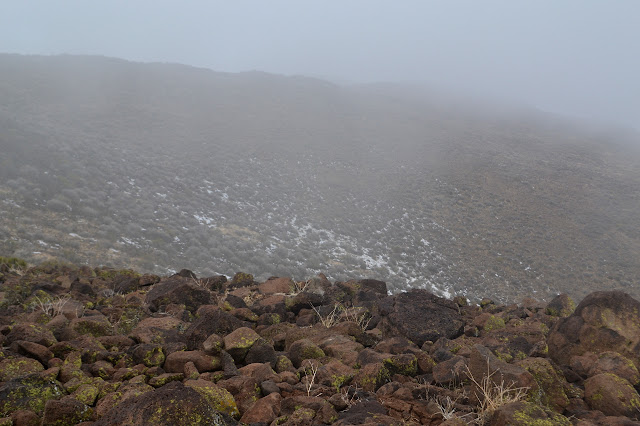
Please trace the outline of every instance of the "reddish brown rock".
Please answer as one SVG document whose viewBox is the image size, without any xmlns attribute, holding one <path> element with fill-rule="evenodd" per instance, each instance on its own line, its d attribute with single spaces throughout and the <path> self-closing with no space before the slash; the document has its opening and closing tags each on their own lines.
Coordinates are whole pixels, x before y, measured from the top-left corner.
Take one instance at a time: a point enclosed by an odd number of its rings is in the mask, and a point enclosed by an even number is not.
<svg viewBox="0 0 640 426">
<path fill-rule="evenodd" d="M 217 385 L 229 391 L 233 395 L 240 413 L 242 415 L 250 409 L 251 407 L 261 396 L 259 389 L 259 382 L 254 378 L 246 376 L 235 376 L 218 382 Z"/>
<path fill-rule="evenodd" d="M 24 341 L 36 343 L 46 347 L 50 346 L 57 342 L 57 341 L 52 332 L 43 326 L 38 324 L 30 323 L 19 323 L 12 327 L 10 332 L 6 336 L 8 344 L 18 341 Z"/>
<path fill-rule="evenodd" d="M 18 410 L 11 413 L 11 417 L 14 426 L 41 426 L 41 420 L 35 412 L 28 410 Z"/>
<path fill-rule="evenodd" d="M 253 363 L 238 369 L 238 373 L 244 376 L 251 377 L 260 383 L 266 380 L 272 380 L 276 378 L 276 374 L 268 363 Z"/>
<path fill-rule="evenodd" d="M 45 366 L 47 366 L 49 360 L 54 357 L 53 353 L 46 347 L 37 343 L 25 341 L 14 341 L 10 346 L 10 350 L 16 353 L 33 358 L 37 360 Z"/>
<path fill-rule="evenodd" d="M 539 399 L 542 404 L 561 414 L 570 402 L 564 388 L 567 383 L 560 371 L 556 370 L 546 358 L 541 358 L 531 357 L 517 362 L 517 365 L 525 369 L 533 375 L 540 389 Z"/>
<path fill-rule="evenodd" d="M 258 285 L 258 291 L 262 294 L 266 295 L 281 294 L 288 294 L 295 290 L 295 283 L 289 278 L 283 278 L 273 277 L 262 283 Z"/>
<path fill-rule="evenodd" d="M 438 384 L 445 385 L 453 385 L 461 383 L 466 377 L 467 359 L 460 356 L 455 356 L 447 360 L 439 363 L 433 367 L 432 372 L 434 381 Z"/>
<path fill-rule="evenodd" d="M 535 405 L 531 403 L 522 401 L 515 402 L 498 407 L 491 416 L 488 424 L 492 426 L 502 426 L 506 425 L 521 426 L 534 425 L 538 424 L 543 425 L 572 426 L 572 424 L 566 417 L 548 410 L 540 406 Z"/>
<path fill-rule="evenodd" d="M 200 373 L 217 370 L 221 369 L 222 365 L 220 358 L 208 355 L 201 351 L 178 351 L 172 353 L 167 356 L 163 366 L 163 368 L 166 372 L 173 373 L 184 373 L 184 367 L 187 362 L 193 362 Z"/>
<path fill-rule="evenodd" d="M 361 367 L 357 372 L 353 378 L 353 383 L 361 388 L 365 391 L 374 392 L 381 386 L 389 380 L 390 376 L 388 369 L 380 362 L 375 363 L 370 363 Z"/>
<path fill-rule="evenodd" d="M 153 317 L 142 319 L 128 335 L 137 342 L 150 344 L 151 343 L 161 344 L 167 342 L 174 342 L 180 340 L 179 333 L 179 329 L 188 325 L 180 320 L 171 316 L 163 316 L 165 317 L 153 318 Z"/>
<path fill-rule="evenodd" d="M 535 395 L 539 388 L 537 383 L 533 375 L 523 368 L 519 366 L 507 363 L 498 359 L 490 350 L 481 345 L 474 345 L 471 354 L 469 361 L 469 373 L 472 379 L 472 398 L 482 398 L 483 396 L 480 386 L 483 380 L 489 380 L 495 386 L 503 386 L 513 388 L 526 389 L 528 394 Z"/>
<path fill-rule="evenodd" d="M 72 396 L 68 396 L 58 400 L 50 400 L 46 402 L 42 424 L 44 426 L 52 426 L 64 424 L 77 424 L 81 422 L 91 420 L 93 416 L 93 409 L 80 402 Z"/>
<path fill-rule="evenodd" d="M 634 361 L 636 368 L 640 368 L 640 359 L 636 356 L 640 349 L 640 302 L 623 292 L 619 291 L 603 291 L 591 293 L 583 299 L 573 313 L 568 317 L 559 320 L 548 336 L 549 356 L 560 365 L 569 365 L 571 358 L 576 355 L 581 355 L 587 352 L 599 353 L 607 351 L 616 352 Z"/>
<path fill-rule="evenodd" d="M 605 415 L 614 416 L 623 416 L 635 419 L 640 419 L 640 396 L 630 383 L 626 380 L 610 373 L 602 373 L 589 378 L 584 382 L 585 396 L 584 398 L 591 409 L 602 411 Z"/>
<path fill-rule="evenodd" d="M 323 350 L 315 344 L 309 339 L 302 339 L 293 343 L 289 349 L 289 357 L 296 368 L 300 367 L 303 360 L 308 359 L 317 359 L 326 356 Z"/>
<path fill-rule="evenodd" d="M 629 359 L 615 352 L 609 352 L 611 351 L 600 354 L 589 370 L 589 376 L 592 376 L 603 373 L 612 373 L 619 377 L 626 379 L 633 386 L 640 384 L 640 375 L 633 362 Z"/>
<path fill-rule="evenodd" d="M 124 424 L 138 426 L 154 424 L 172 426 L 181 426 L 187 424 L 195 425 L 200 424 L 233 425 L 238 424 L 233 419 L 215 410 L 206 398 L 197 391 L 178 382 L 173 382 L 154 391 L 146 393 L 136 398 L 130 398 L 116 406 L 95 422 L 94 426 L 115 426 Z"/>
<path fill-rule="evenodd" d="M 233 357 L 236 362 L 242 362 L 247 353 L 251 347 L 261 336 L 248 327 L 239 327 L 223 338 L 225 350 Z"/>
<path fill-rule="evenodd" d="M 276 393 L 272 393 L 262 398 L 257 400 L 243 415 L 240 420 L 241 423 L 248 424 L 257 423 L 270 424 L 280 415 L 282 398 L 280 394 Z"/>
<path fill-rule="evenodd" d="M 44 369 L 43 365 L 38 361 L 31 358 L 23 357 L 13 357 L 0 360 L 0 382 L 8 381 L 26 376 L 35 373 L 43 371 Z"/>
</svg>

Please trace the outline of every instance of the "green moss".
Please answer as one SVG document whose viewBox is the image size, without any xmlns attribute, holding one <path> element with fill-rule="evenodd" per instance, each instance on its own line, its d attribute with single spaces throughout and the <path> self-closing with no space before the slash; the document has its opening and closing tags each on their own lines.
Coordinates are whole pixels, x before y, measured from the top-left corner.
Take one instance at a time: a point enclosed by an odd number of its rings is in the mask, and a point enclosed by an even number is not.
<svg viewBox="0 0 640 426">
<path fill-rule="evenodd" d="M 505 320 L 500 317 L 498 317 L 494 315 L 493 315 L 485 322 L 484 329 L 485 331 L 489 332 L 493 330 L 496 330 L 505 328 Z"/>
<path fill-rule="evenodd" d="M 572 423 L 565 417 L 556 413 L 551 414 L 550 418 L 544 419 L 538 418 L 537 415 L 541 409 L 533 404 L 525 403 L 525 408 L 522 410 L 516 411 L 513 416 L 518 425 L 527 426 L 570 426 Z"/>
<path fill-rule="evenodd" d="M 66 394 L 60 382 L 45 380 L 35 375 L 31 375 L 17 381 L 7 382 L 0 391 L 0 417 L 7 416 L 16 410 L 25 409 L 33 411 L 38 415 L 42 415 L 47 400 L 52 399 L 57 399 Z"/>
<path fill-rule="evenodd" d="M 43 366 L 36 360 L 29 358 L 9 358 L 0 362 L 0 381 L 7 381 L 28 375 L 29 374 L 43 371 Z"/>
<path fill-rule="evenodd" d="M 225 389 L 214 385 L 206 386 L 194 385 L 188 381 L 184 384 L 194 389 L 208 401 L 210 405 L 218 411 L 236 418 L 238 418 L 240 414 L 234 398 L 230 392 Z"/>
<path fill-rule="evenodd" d="M 401 358 L 392 357 L 383 360 L 383 365 L 390 371 L 390 375 L 397 374 L 408 376 L 415 376 L 417 373 L 417 360 L 414 356 L 408 363 L 403 361 Z"/>
<path fill-rule="evenodd" d="M 509 363 L 512 361 L 513 361 L 513 356 L 510 354 L 511 353 L 498 351 L 496 349 L 495 355 L 496 353 L 496 357 L 502 361 Z"/>
<path fill-rule="evenodd" d="M 351 375 L 332 375 L 331 378 L 332 380 L 331 385 L 338 393 L 342 386 L 348 383 L 354 377 Z"/>
<path fill-rule="evenodd" d="M 28 266 L 27 262 L 23 259 L 15 257 L 0 257 L 0 268 L 5 265 L 9 270 L 12 269 L 20 271 L 25 271 Z"/>
<path fill-rule="evenodd" d="M 271 325 L 279 324 L 281 322 L 281 318 L 279 314 L 275 313 L 273 313 L 269 315 L 268 320 Z"/>
<path fill-rule="evenodd" d="M 321 358 L 326 356 L 326 355 L 322 349 L 314 345 L 311 345 L 304 347 L 301 353 L 301 359 L 316 359 Z"/>
<path fill-rule="evenodd" d="M 86 405 L 92 405 L 94 404 L 99 393 L 99 389 L 95 386 L 90 384 L 83 384 L 72 394 L 75 399 L 82 403 Z"/>
</svg>

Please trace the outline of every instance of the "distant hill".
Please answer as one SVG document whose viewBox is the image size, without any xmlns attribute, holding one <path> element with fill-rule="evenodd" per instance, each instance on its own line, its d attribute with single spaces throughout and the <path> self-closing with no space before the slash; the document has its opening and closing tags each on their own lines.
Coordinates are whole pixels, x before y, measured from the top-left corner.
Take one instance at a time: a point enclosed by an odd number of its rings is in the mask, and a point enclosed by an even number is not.
<svg viewBox="0 0 640 426">
<path fill-rule="evenodd" d="M 176 64 L 142 64 L 101 57 L 0 55 L 0 256 L 19 256 L 35 263 L 54 256 L 71 262 L 133 268 L 160 274 L 184 265 L 202 276 L 217 273 L 231 275 L 240 270 L 304 279 L 322 270 L 335 280 L 373 276 L 387 281 L 389 289 L 427 288 L 444 295 L 489 296 L 506 303 L 529 294 L 541 299 L 564 291 L 579 299 L 596 289 L 620 289 L 640 297 L 640 136 L 578 123 L 533 110 L 490 105 L 392 84 L 341 86 L 317 79 L 257 73 L 226 74 Z"/>
</svg>

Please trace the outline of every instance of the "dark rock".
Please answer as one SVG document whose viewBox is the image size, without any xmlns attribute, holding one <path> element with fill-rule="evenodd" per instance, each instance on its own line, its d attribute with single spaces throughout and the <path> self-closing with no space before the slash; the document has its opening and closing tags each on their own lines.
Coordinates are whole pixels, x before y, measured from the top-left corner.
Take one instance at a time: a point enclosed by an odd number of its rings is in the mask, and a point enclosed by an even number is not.
<svg viewBox="0 0 640 426">
<path fill-rule="evenodd" d="M 378 401 L 372 400 L 374 401 L 365 401 L 357 403 L 353 405 L 338 415 L 339 423 L 344 425 L 355 424 L 366 424 L 369 418 L 369 422 L 377 417 L 377 415 L 386 415 L 387 411 Z"/>
<path fill-rule="evenodd" d="M 271 277 L 266 281 L 258 285 L 258 291 L 262 294 L 266 295 L 281 294 L 288 294 L 292 293 L 295 289 L 296 285 L 291 278 L 287 278 Z"/>
<path fill-rule="evenodd" d="M 9 349 L 14 352 L 19 354 L 33 358 L 39 361 L 43 366 L 47 366 L 49 360 L 54 357 L 54 354 L 46 347 L 37 343 L 25 341 L 15 341 L 10 345 Z"/>
<path fill-rule="evenodd" d="M 182 269 L 176 274 L 175 275 L 185 278 L 197 280 L 197 278 L 196 274 L 191 271 L 187 269 Z"/>
<path fill-rule="evenodd" d="M 163 366 L 163 368 L 166 372 L 173 373 L 184 373 L 184 365 L 188 362 L 193 362 L 200 373 L 222 369 L 222 363 L 219 356 L 215 357 L 206 354 L 202 351 L 179 351 L 171 353 L 167 356 Z"/>
<path fill-rule="evenodd" d="M 227 335 L 223 338 L 225 349 L 234 359 L 238 363 L 243 362 L 246 355 L 251 347 L 257 340 L 261 338 L 255 331 L 247 327 L 240 327 Z"/>
<path fill-rule="evenodd" d="M 245 357 L 245 361 L 247 364 L 254 363 L 266 363 L 270 364 L 272 368 L 275 368 L 277 357 L 275 350 L 272 345 L 262 338 L 259 338 L 251 347 L 247 353 Z"/>
<path fill-rule="evenodd" d="M 567 317 L 572 314 L 575 309 L 575 304 L 567 294 L 559 294 L 550 301 L 545 310 L 548 315 L 559 317 Z"/>
<path fill-rule="evenodd" d="M 162 346 L 155 344 L 139 344 L 130 348 L 128 352 L 136 364 L 143 364 L 147 367 L 162 366 L 166 358 Z"/>
<path fill-rule="evenodd" d="M 81 422 L 91 420 L 93 416 L 93 409 L 82 403 L 70 395 L 58 400 L 48 400 L 45 405 L 44 415 L 42 422 L 42 426 L 51 426 L 65 424 L 77 424 Z"/>
<path fill-rule="evenodd" d="M 179 382 L 172 382 L 151 392 L 146 393 L 138 397 L 125 400 L 109 411 L 94 424 L 95 426 L 122 425 L 143 425 L 156 424 L 181 426 L 187 424 L 196 425 L 200 424 L 231 425 L 237 425 L 237 422 L 230 417 L 217 411 L 207 399 L 197 391 Z"/>
<path fill-rule="evenodd" d="M 244 300 L 240 297 L 230 294 L 226 296 L 225 300 L 231 307 L 236 308 L 247 308 L 247 306 Z"/>
<path fill-rule="evenodd" d="M 439 363 L 432 367 L 433 380 L 438 384 L 452 386 L 461 383 L 466 377 L 467 358 L 459 356 L 453 356 L 453 357 L 445 361 Z"/>
<path fill-rule="evenodd" d="M 609 416 L 623 416 L 632 418 L 637 420 L 640 419 L 640 395 L 628 381 L 613 374 L 609 373 L 602 373 L 589 378 L 584 382 L 585 396 L 584 398 L 591 409 L 600 411 Z"/>
<path fill-rule="evenodd" d="M 303 360 L 308 359 L 314 359 L 321 358 L 326 356 L 323 350 L 318 346 L 308 339 L 302 339 L 295 342 L 290 346 L 289 351 L 289 357 L 296 368 L 299 368 Z"/>
<path fill-rule="evenodd" d="M 273 392 L 268 395 L 256 401 L 243 415 L 240 420 L 242 424 L 270 424 L 280 415 L 282 398 L 280 394 L 275 392 Z"/>
<path fill-rule="evenodd" d="M 8 344 L 18 341 L 24 341 L 36 343 L 46 347 L 50 346 L 57 342 L 57 341 L 52 332 L 40 324 L 28 323 L 20 323 L 13 326 L 10 332 L 6 336 Z"/>
<path fill-rule="evenodd" d="M 379 352 L 394 354 L 410 353 L 414 353 L 420 350 L 414 343 L 401 336 L 393 337 L 384 340 L 375 345 L 374 349 Z"/>
<path fill-rule="evenodd" d="M 637 355 L 640 351 L 640 302 L 634 299 L 629 295 L 620 291 L 602 291 L 592 293 L 583 299 L 574 312 L 568 317 L 559 320 L 550 333 L 547 340 L 549 351 L 549 356 L 560 365 L 569 365 L 572 356 L 581 355 L 587 352 L 599 353 L 607 351 L 616 352 L 634 361 L 636 368 L 640 368 L 640 359 Z"/>
<path fill-rule="evenodd" d="M 380 303 L 380 310 L 383 318 L 378 327 L 383 331 L 383 335 L 388 337 L 403 336 L 420 346 L 426 341 L 435 341 L 442 336 L 451 339 L 459 336 L 463 333 L 465 324 L 456 304 L 450 301 L 436 296 L 424 290 L 413 289 L 408 292 L 386 298 L 386 303 Z"/>
<path fill-rule="evenodd" d="M 232 279 L 228 286 L 230 288 L 235 288 L 246 287 L 255 285 L 254 277 L 250 274 L 242 272 L 237 272 Z"/>
<path fill-rule="evenodd" d="M 212 291 L 222 292 L 226 288 L 227 278 L 225 275 L 210 276 L 212 277 L 203 278 L 200 280 L 205 287 Z"/>
<path fill-rule="evenodd" d="M 5 382 L 0 385 L 0 416 L 6 416 L 12 411 L 21 409 L 30 410 L 41 416 L 44 411 L 45 403 L 51 399 L 58 399 L 67 393 L 60 382 L 39 376 L 37 373 L 29 376 Z"/>
<path fill-rule="evenodd" d="M 236 329 L 245 326 L 250 326 L 250 324 L 242 321 L 216 307 L 206 307 L 198 311 L 199 316 L 185 331 L 184 336 L 187 346 L 191 350 L 202 348 L 203 343 L 211 334 L 226 335 Z"/>
<path fill-rule="evenodd" d="M 191 312 L 195 312 L 200 306 L 210 303 L 210 293 L 205 289 L 195 284 L 192 280 L 178 276 L 172 276 L 154 285 L 147 294 L 145 300 L 152 312 L 156 312 L 162 307 L 171 304 L 179 304 L 183 305 Z"/>
<path fill-rule="evenodd" d="M 520 402 L 515 402 L 498 407 L 491 417 L 489 423 L 492 426 L 515 425 L 523 425 L 545 424 L 561 426 L 569 426 L 573 424 L 565 417 L 557 413 L 547 410 L 540 406 L 527 402 L 522 401 Z"/>
</svg>

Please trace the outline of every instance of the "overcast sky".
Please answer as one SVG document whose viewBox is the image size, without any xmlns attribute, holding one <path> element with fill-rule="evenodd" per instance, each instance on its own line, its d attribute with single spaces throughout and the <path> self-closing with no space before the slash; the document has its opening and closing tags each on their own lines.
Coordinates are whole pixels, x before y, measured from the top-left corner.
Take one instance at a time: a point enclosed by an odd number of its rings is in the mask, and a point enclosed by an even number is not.
<svg viewBox="0 0 640 426">
<path fill-rule="evenodd" d="M 39 54 L 96 54 L 138 61 L 176 62 L 230 72 L 252 70 L 323 77 L 341 82 L 365 82 L 378 81 L 423 82 L 431 86 L 520 101 L 543 110 L 622 123 L 640 129 L 640 0 L 529 0 L 408 1 L 340 0 L 167 1 L 163 0 L 0 0 L 0 52 Z"/>
</svg>

